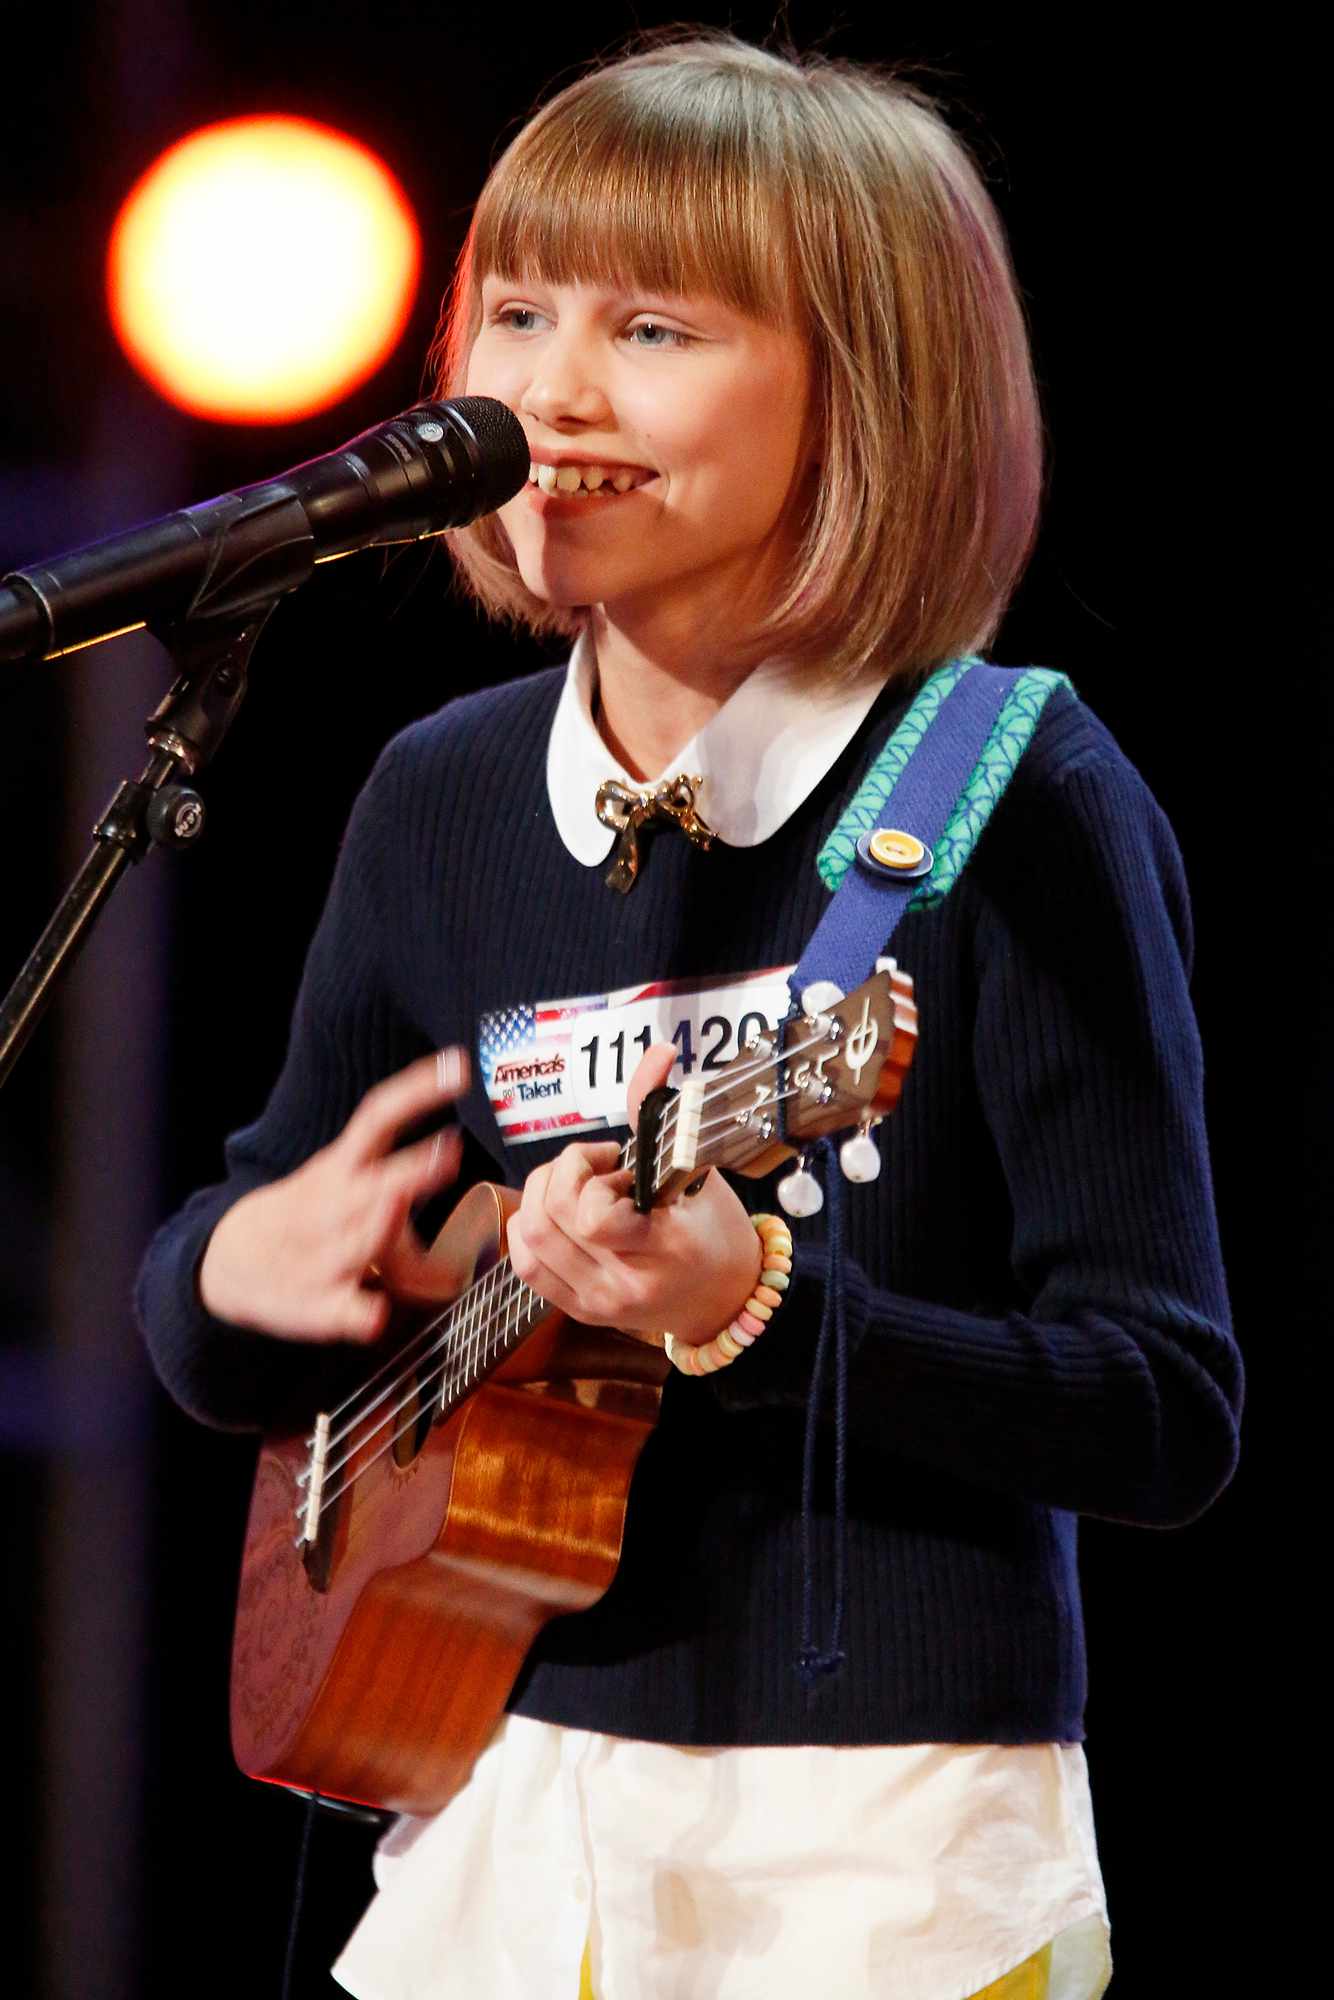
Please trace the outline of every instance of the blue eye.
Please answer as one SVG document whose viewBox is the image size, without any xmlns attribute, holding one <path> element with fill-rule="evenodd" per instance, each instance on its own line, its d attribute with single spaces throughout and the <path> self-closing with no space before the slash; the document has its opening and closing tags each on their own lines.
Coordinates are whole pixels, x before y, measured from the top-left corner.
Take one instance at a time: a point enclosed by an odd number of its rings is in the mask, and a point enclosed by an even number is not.
<svg viewBox="0 0 1334 2000">
<path fill-rule="evenodd" d="M 636 344 L 650 348 L 686 345 L 689 336 L 655 322 L 645 321 L 630 328 L 628 337 Z"/>
<path fill-rule="evenodd" d="M 499 323 L 519 332 L 526 332 L 532 330 L 538 316 L 533 308 L 510 307 L 504 309 L 496 316 Z"/>
</svg>

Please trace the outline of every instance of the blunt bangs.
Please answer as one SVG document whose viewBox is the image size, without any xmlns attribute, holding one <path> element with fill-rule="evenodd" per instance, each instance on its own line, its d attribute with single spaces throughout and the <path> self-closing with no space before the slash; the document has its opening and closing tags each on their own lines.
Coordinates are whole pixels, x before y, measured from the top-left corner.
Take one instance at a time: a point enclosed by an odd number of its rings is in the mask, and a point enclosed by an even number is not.
<svg viewBox="0 0 1334 2000">
<path fill-rule="evenodd" d="M 641 79 L 652 86 L 632 93 L 588 92 L 577 106 L 558 101 L 525 129 L 498 164 L 478 204 L 470 248 L 472 280 L 530 273 L 546 282 L 637 286 L 656 294 L 711 295 L 759 320 L 782 321 L 788 309 L 789 244 L 778 197 L 783 181 L 781 162 L 764 158 L 753 128 L 727 79 L 701 93 L 669 68 L 659 68 Z"/>
</svg>

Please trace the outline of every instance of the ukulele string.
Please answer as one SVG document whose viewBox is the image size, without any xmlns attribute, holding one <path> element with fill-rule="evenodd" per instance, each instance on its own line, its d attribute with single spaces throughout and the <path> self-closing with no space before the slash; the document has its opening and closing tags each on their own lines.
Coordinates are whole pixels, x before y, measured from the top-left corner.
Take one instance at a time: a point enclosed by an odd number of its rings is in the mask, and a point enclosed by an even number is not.
<svg viewBox="0 0 1334 2000">
<path fill-rule="evenodd" d="M 719 1094 L 729 1094 L 736 1082 L 747 1082 L 764 1071 L 776 1071 L 780 1066 L 766 1056 L 753 1059 L 749 1066 L 734 1062 L 726 1071 L 726 1080 L 707 1087 L 699 1105 L 702 1112 Z M 659 1129 L 655 1161 L 655 1179 L 660 1179 L 663 1156 L 668 1140 L 672 1137 L 679 1117 L 678 1100 L 674 1099 L 665 1109 Z M 784 1050 L 781 1067 L 785 1068 L 825 1038 L 818 1031 L 802 1042 L 789 1044 Z M 701 1120 L 697 1128 L 698 1137 L 734 1122 L 735 1113 L 724 1117 Z M 768 1102 L 777 1103 L 799 1093 L 796 1085 L 775 1093 Z"/>
<path fill-rule="evenodd" d="M 411 1362 L 345 1422 L 338 1431 L 330 1434 L 326 1449 L 336 1447 L 365 1423 L 384 1400 L 405 1384 L 409 1384 L 409 1398 L 423 1386 L 422 1368 L 447 1346 L 451 1335 L 459 1335 L 446 1359 L 462 1359 L 483 1322 L 484 1292 L 489 1285 L 493 1294 L 499 1294 L 505 1273 L 512 1271 L 507 1259 L 502 1259 L 457 1300 L 448 1311 L 429 1323 L 410 1344 L 417 1347 L 423 1334 L 443 1329 L 434 1345 L 415 1354 Z M 381 1418 L 376 1430 L 404 1407 L 402 1401 Z M 398 1364 L 403 1357 L 396 1354 L 386 1367 Z M 346 1458 L 325 1471 L 339 1471 Z"/>
<path fill-rule="evenodd" d="M 331 1427 L 362 1398 L 366 1396 L 392 1368 L 415 1364 L 418 1357 L 412 1354 L 436 1329 L 446 1325 L 452 1316 L 457 1300 L 417 1330 L 403 1347 L 391 1355 L 341 1403 L 328 1413 Z M 370 1398 L 348 1421 L 353 1424 L 361 1416 L 368 1415 L 385 1394 L 391 1393 L 395 1383 L 389 1383 L 379 1395 Z M 346 1432 L 346 1425 L 342 1431 L 331 1432 L 330 1443 L 338 1443 Z"/>
<path fill-rule="evenodd" d="M 331 1426 L 346 1415 L 346 1420 L 338 1430 L 331 1430 L 328 1447 L 336 1446 L 405 1380 L 410 1372 L 430 1356 L 434 1349 L 424 1348 L 431 1335 L 440 1330 L 442 1344 L 463 1316 L 473 1293 L 487 1282 L 493 1273 L 488 1272 L 440 1313 L 426 1322 L 361 1385 L 329 1414 Z M 375 1396 L 367 1394 L 392 1369 L 400 1370 Z"/>
<path fill-rule="evenodd" d="M 778 1062 L 771 1053 L 755 1053 L 747 1063 L 739 1056 L 731 1061 L 717 1082 L 707 1083 L 701 1102 L 701 1110 L 718 1095 L 729 1092 L 739 1082 L 747 1082 L 762 1072 L 785 1066 L 825 1038 L 824 1033 L 818 1030 L 803 1041 L 787 1043 Z M 666 1139 L 674 1132 L 679 1116 L 679 1098 L 674 1097 L 664 1109 L 658 1130 L 656 1164 L 660 1165 Z M 633 1134 L 623 1145 L 621 1165 L 623 1169 L 634 1168 L 637 1140 Z M 713 1120 L 712 1126 L 727 1121 Z"/>
<path fill-rule="evenodd" d="M 786 1067 L 808 1050 L 818 1045 L 826 1036 L 817 1030 L 804 1041 L 788 1043 L 777 1063 L 770 1054 L 757 1054 L 747 1063 L 735 1058 L 717 1082 L 708 1084 L 700 1101 L 701 1112 L 719 1095 L 730 1093 L 736 1084 L 749 1081 L 764 1072 Z M 660 1169 L 667 1141 L 672 1137 L 679 1119 L 679 1098 L 674 1098 L 665 1108 L 659 1125 L 654 1167 Z M 700 1133 L 730 1122 L 726 1119 L 714 1119 L 700 1124 Z M 789 1090 L 778 1094 L 784 1099 L 795 1093 Z M 633 1165 L 633 1159 L 625 1159 L 622 1164 L 627 1167 Z M 630 1152 L 634 1145 L 633 1138 L 627 1144 L 626 1151 Z"/>
<path fill-rule="evenodd" d="M 435 1401 L 439 1384 L 441 1402 L 471 1380 L 479 1379 L 483 1368 L 510 1339 L 524 1317 L 522 1310 L 482 1359 L 480 1352 L 464 1355 L 456 1348 L 428 1375 L 415 1378 L 401 1401 L 383 1413 L 373 1427 L 355 1442 L 345 1454 L 326 1468 L 326 1482 L 341 1472 L 388 1426 L 393 1426 L 397 1418 L 410 1410 L 408 1421 L 394 1429 L 370 1456 L 364 1459 L 341 1485 L 322 1491 L 317 1516 L 322 1516 L 366 1471 L 415 1427 L 424 1396 Z M 512 1290 L 505 1301 L 507 1309 L 525 1290 L 540 1303 L 539 1296 L 515 1277 Z M 450 1366 L 461 1362 L 452 1375 Z"/>
</svg>

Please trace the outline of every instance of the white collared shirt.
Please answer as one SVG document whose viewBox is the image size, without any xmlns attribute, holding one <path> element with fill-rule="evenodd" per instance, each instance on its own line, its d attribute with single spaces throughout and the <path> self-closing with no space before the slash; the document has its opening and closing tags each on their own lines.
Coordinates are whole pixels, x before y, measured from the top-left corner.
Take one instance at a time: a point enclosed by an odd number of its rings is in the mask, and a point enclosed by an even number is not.
<svg viewBox="0 0 1334 2000">
<path fill-rule="evenodd" d="M 1083 1748 L 1072 1744 L 735 1747 L 692 1749 L 619 1738 L 512 1716 L 504 1719 L 465 1787 L 440 1815 L 396 1822 L 375 1860 L 378 1893 L 335 1968 L 335 1978 L 360 2000 L 576 2000 L 586 1943 L 598 2000 L 813 2000 L 965 2000 L 1053 1940 L 1048 2000 L 1098 2000 L 1111 1976 L 1107 1922 Z M 765 841 L 794 812 L 852 739 L 880 690 L 876 684 L 822 691 L 773 664 L 756 669 L 652 783 L 682 771 L 701 777 L 698 809 L 722 841 L 743 847 Z M 595 650 L 584 638 L 575 647 L 548 743 L 549 803 L 565 846 L 586 867 L 605 861 L 615 835 L 595 818 L 596 789 L 610 777 L 641 790 L 604 744 L 593 720 Z"/>
<path fill-rule="evenodd" d="M 880 691 L 881 681 L 829 688 L 795 674 L 780 661 L 759 665 L 654 779 L 633 779 L 605 744 L 592 717 L 597 662 L 591 636 L 583 634 L 575 645 L 548 744 L 547 780 L 550 805 L 564 845 L 575 859 L 589 867 L 606 860 L 616 834 L 595 816 L 597 788 L 612 777 L 634 790 L 650 788 L 679 772 L 701 776 L 696 803 L 706 824 L 729 846 L 748 847 L 766 841 L 800 805 L 856 734 Z"/>
</svg>

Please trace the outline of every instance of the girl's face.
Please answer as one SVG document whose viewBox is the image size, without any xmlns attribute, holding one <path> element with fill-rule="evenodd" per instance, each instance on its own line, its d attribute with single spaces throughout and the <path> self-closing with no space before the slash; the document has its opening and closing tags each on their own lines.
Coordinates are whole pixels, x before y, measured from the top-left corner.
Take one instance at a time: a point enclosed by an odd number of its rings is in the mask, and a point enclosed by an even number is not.
<svg viewBox="0 0 1334 2000">
<path fill-rule="evenodd" d="M 755 320 L 709 297 L 669 297 L 584 283 L 560 285 L 492 276 L 482 286 L 482 322 L 468 364 L 466 393 L 496 396 L 519 416 L 530 444 L 530 484 L 500 511 L 522 579 L 535 596 L 560 607 L 601 604 L 613 626 L 693 630 L 704 620 L 717 637 L 759 620 L 769 606 L 796 544 L 796 492 L 809 459 L 809 357 L 799 335 Z"/>
</svg>

